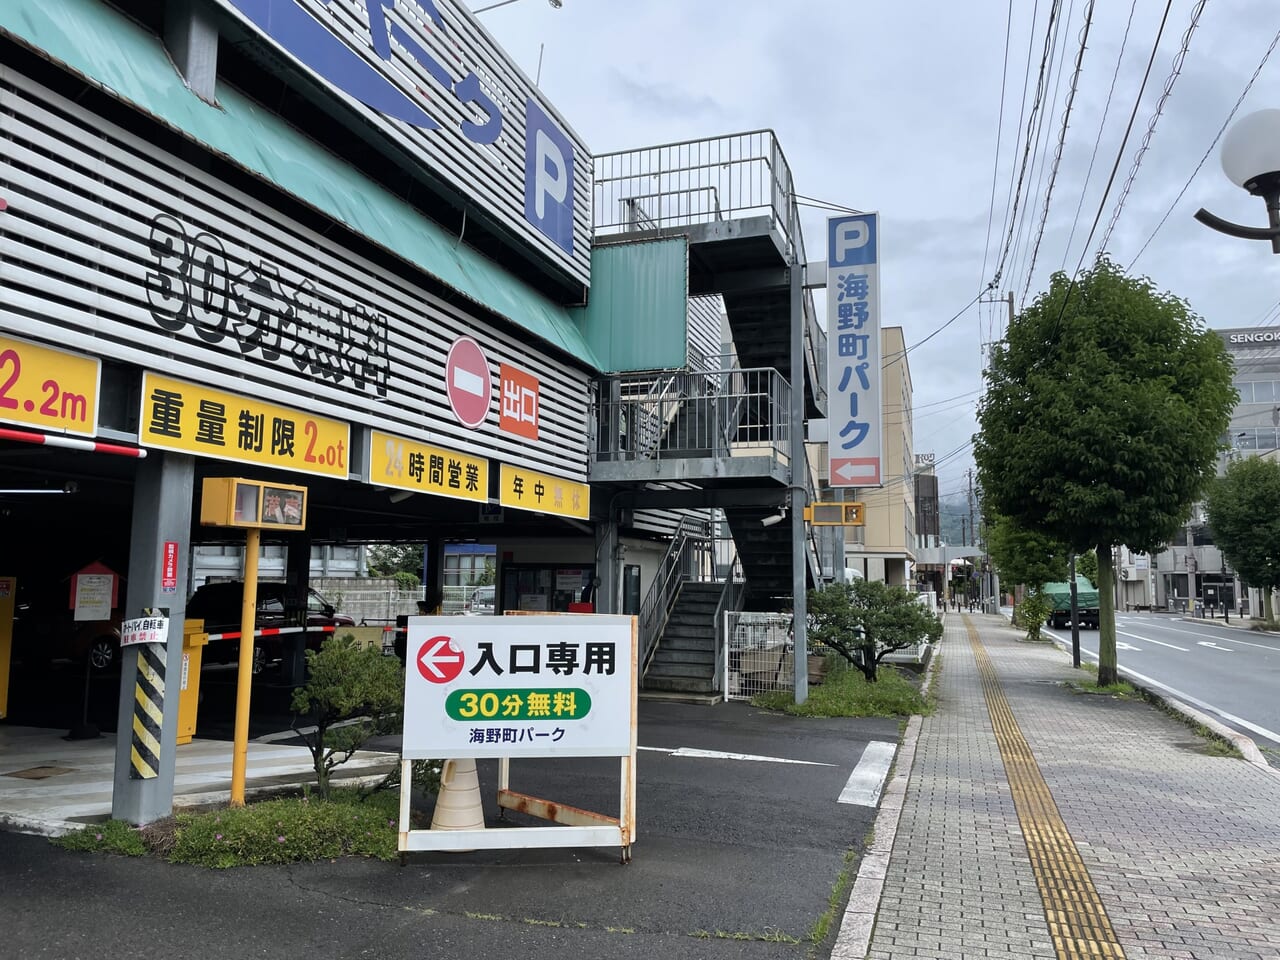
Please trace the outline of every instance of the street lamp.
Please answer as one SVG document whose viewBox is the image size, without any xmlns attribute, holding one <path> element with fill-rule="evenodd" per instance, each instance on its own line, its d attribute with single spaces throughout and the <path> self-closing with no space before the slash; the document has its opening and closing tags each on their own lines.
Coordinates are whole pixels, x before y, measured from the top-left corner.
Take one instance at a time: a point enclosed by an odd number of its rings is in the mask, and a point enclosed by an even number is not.
<svg viewBox="0 0 1280 960">
<path fill-rule="evenodd" d="M 473 15 L 479 14 L 490 10 L 517 2 L 519 0 L 500 0 L 500 1 L 471 11 Z M 551 7 L 555 9 L 560 9 L 563 5 L 563 0 L 548 0 Z"/>
<path fill-rule="evenodd" d="M 1259 228 L 1236 224 L 1218 217 L 1202 208 L 1194 216 L 1200 222 L 1220 232 L 1243 239 L 1270 240 L 1274 253 L 1280 254 L 1280 109 L 1266 109 L 1248 115 L 1240 119 L 1225 136 L 1221 153 L 1222 166 L 1228 177 L 1251 194 L 1263 198 L 1267 206 L 1269 227 Z"/>
</svg>

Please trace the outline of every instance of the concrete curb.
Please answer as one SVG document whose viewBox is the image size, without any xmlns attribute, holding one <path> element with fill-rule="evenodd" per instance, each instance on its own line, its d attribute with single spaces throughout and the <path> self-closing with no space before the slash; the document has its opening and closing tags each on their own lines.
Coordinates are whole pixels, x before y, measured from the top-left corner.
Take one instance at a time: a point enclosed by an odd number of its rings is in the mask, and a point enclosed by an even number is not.
<svg viewBox="0 0 1280 960">
<path fill-rule="evenodd" d="M 895 758 L 894 775 L 886 785 L 874 824 L 874 840 L 862 856 L 831 954 L 831 960 L 865 960 L 869 950 L 875 923 L 914 761 L 914 756 L 923 718 L 919 715 L 911 715 Z M 921 688 L 922 696 L 928 696 L 938 661 L 942 641 L 934 646 Z"/>
<path fill-rule="evenodd" d="M 1209 729 L 1220 738 L 1229 742 L 1241 753 L 1248 762 L 1266 769 L 1270 773 L 1280 776 L 1280 772 L 1270 766 L 1254 741 L 1249 737 L 1226 726 L 1218 720 L 1176 699 L 1148 688 L 1132 679 L 1126 681 L 1143 691 L 1145 696 L 1158 701 L 1171 710 L 1184 716 Z M 1120 672 L 1127 673 L 1122 666 Z"/>
</svg>

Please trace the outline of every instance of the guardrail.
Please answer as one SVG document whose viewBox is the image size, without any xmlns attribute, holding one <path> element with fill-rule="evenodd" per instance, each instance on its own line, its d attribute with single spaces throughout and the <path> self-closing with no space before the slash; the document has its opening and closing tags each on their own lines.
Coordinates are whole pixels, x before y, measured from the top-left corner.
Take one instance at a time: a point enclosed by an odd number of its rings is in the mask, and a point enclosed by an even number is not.
<svg viewBox="0 0 1280 960">
<path fill-rule="evenodd" d="M 785 458 L 789 454 L 790 384 L 772 368 L 734 368 L 706 371 L 659 371 L 618 377 L 601 389 L 599 442 L 595 456 L 598 461 L 633 460 L 640 461 L 692 456 L 725 457 L 753 446 Z"/>
<path fill-rule="evenodd" d="M 594 161 L 594 225 L 596 235 L 676 228 L 752 216 L 768 216 L 791 244 L 797 225 L 791 171 L 772 131 L 764 129 L 697 140 L 682 141 L 595 156 Z"/>
</svg>

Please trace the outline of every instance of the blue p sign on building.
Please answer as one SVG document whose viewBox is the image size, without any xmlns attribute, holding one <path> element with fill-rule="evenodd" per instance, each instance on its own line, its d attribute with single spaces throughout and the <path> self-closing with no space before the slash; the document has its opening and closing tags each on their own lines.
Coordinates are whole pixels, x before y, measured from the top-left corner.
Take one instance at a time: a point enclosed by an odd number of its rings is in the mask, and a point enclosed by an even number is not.
<svg viewBox="0 0 1280 960">
<path fill-rule="evenodd" d="M 525 216 L 536 228 L 570 255 L 573 251 L 574 161 L 572 145 L 560 128 L 533 99 L 528 99 L 526 115 L 525 186 Z"/>
<path fill-rule="evenodd" d="M 836 268 L 877 263 L 877 214 L 829 218 L 829 267 Z"/>
</svg>

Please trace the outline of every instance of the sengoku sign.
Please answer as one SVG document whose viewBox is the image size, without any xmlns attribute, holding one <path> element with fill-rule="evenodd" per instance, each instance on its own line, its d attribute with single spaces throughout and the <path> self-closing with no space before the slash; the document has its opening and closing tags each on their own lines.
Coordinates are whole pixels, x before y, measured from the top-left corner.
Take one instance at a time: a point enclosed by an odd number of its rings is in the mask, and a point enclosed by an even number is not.
<svg viewBox="0 0 1280 960">
<path fill-rule="evenodd" d="M 409 620 L 407 648 L 403 759 L 507 757 L 628 756 L 632 748 L 632 705 L 636 684 L 636 657 L 631 616 L 534 616 L 482 618 L 414 617 Z"/>
</svg>

